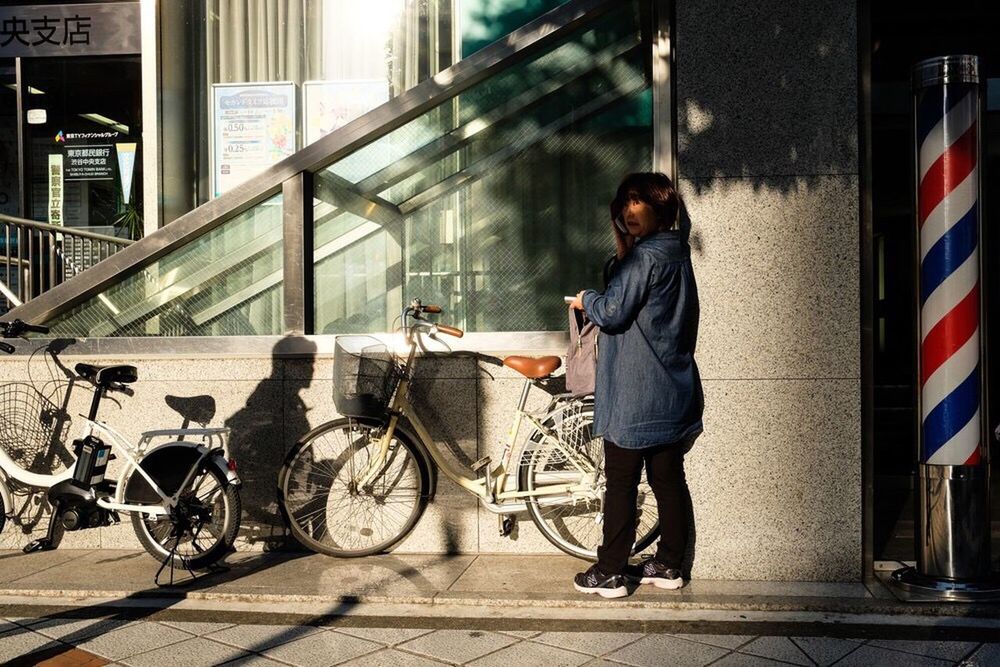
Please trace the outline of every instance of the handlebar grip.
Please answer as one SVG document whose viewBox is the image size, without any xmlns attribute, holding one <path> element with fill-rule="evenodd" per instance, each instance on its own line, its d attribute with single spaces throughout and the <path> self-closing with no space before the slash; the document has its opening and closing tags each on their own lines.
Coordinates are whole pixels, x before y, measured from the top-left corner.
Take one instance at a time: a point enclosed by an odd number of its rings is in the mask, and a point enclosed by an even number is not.
<svg viewBox="0 0 1000 667">
<path fill-rule="evenodd" d="M 8 343 L 0 341 L 0 351 L 3 351 L 4 353 L 11 354 L 15 351 L 15 347 Z"/>
<path fill-rule="evenodd" d="M 49 332 L 49 328 L 45 326 L 41 325 L 36 325 L 24 323 L 23 328 L 25 331 L 39 333 L 44 334 Z"/>
<path fill-rule="evenodd" d="M 458 338 L 462 338 L 464 335 L 464 331 L 458 328 L 440 324 L 436 325 L 437 330 L 448 335 Z"/>
<path fill-rule="evenodd" d="M 432 314 L 438 314 L 443 312 L 441 307 L 437 305 L 426 305 L 421 308 L 424 312 Z"/>
</svg>

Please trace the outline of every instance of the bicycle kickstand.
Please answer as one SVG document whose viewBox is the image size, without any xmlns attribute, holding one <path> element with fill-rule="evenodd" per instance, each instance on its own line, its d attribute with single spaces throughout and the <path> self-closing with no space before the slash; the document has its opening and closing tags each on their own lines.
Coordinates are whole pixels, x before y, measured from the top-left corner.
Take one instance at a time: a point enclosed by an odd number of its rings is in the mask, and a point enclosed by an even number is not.
<svg viewBox="0 0 1000 667">
<path fill-rule="evenodd" d="M 174 530 L 174 543 L 165 559 L 158 570 L 154 578 L 154 582 L 158 587 L 162 587 L 166 584 L 161 584 L 159 580 L 160 576 L 169 563 L 170 571 L 170 580 L 168 586 L 174 587 L 174 573 L 176 568 L 174 562 L 177 550 L 183 531 Z M 191 581 L 197 580 L 198 576 L 191 568 L 185 558 L 180 558 L 181 562 L 184 568 L 191 576 Z"/>
</svg>

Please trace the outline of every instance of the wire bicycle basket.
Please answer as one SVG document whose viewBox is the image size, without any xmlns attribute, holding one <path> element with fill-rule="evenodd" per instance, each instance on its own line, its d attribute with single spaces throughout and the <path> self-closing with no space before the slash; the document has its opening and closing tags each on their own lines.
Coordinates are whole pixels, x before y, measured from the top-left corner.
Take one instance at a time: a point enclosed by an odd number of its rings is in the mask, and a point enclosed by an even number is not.
<svg viewBox="0 0 1000 667">
<path fill-rule="evenodd" d="M 29 471 L 47 474 L 64 467 L 59 455 L 70 422 L 58 406 L 29 384 L 16 382 L 0 385 L 0 447 L 20 466 Z"/>
<path fill-rule="evenodd" d="M 370 336 L 338 336 L 335 343 L 333 379 L 333 398 L 336 409 L 342 416 L 362 418 L 384 418 L 387 414 L 390 403 L 402 377 L 402 370 L 394 355 L 387 345 Z"/>
</svg>

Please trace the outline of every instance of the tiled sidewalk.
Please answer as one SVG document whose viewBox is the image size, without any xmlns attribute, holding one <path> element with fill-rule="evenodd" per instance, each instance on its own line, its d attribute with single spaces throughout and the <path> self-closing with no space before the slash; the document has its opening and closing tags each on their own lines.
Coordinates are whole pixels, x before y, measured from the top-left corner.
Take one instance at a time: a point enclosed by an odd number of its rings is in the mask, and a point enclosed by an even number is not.
<svg viewBox="0 0 1000 667">
<path fill-rule="evenodd" d="M 439 665 L 576 667 L 580 665 L 649 667 L 668 665 L 700 667 L 704 665 L 766 667 L 785 665 L 815 666 L 898 666 L 1000 665 L 1000 643 L 910 641 L 731 635 L 686 635 L 583 632 L 495 632 L 480 630 L 441 630 L 394 628 L 322 628 L 309 626 L 239 625 L 220 623 L 164 622 L 17 618 L 0 621 L 0 662 L 20 658 L 30 664 L 36 654 L 54 661 L 50 664 L 155 666 L 168 665 L 294 665 L 307 667 L 335 665 L 392 667 L 396 665 L 431 666 Z M 88 664 L 80 661 L 87 654 L 93 656 Z"/>
</svg>

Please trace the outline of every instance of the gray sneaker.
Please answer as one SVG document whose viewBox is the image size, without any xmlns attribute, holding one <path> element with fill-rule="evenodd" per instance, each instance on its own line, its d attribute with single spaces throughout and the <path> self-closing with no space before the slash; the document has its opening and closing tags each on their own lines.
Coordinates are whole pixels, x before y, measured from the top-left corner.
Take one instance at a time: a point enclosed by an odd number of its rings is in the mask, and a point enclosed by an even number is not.
<svg viewBox="0 0 1000 667">
<path fill-rule="evenodd" d="M 678 589 L 684 586 L 684 582 L 680 569 L 669 568 L 662 564 L 653 557 L 648 557 L 636 565 L 628 568 L 627 575 L 631 578 L 636 579 L 642 584 L 652 584 L 659 588 L 666 589 Z"/>
<path fill-rule="evenodd" d="M 574 588 L 581 593 L 594 593 L 606 598 L 627 597 L 630 593 L 626 584 L 626 578 L 622 575 L 611 575 L 603 573 L 595 563 L 587 571 L 574 575 Z"/>
</svg>

